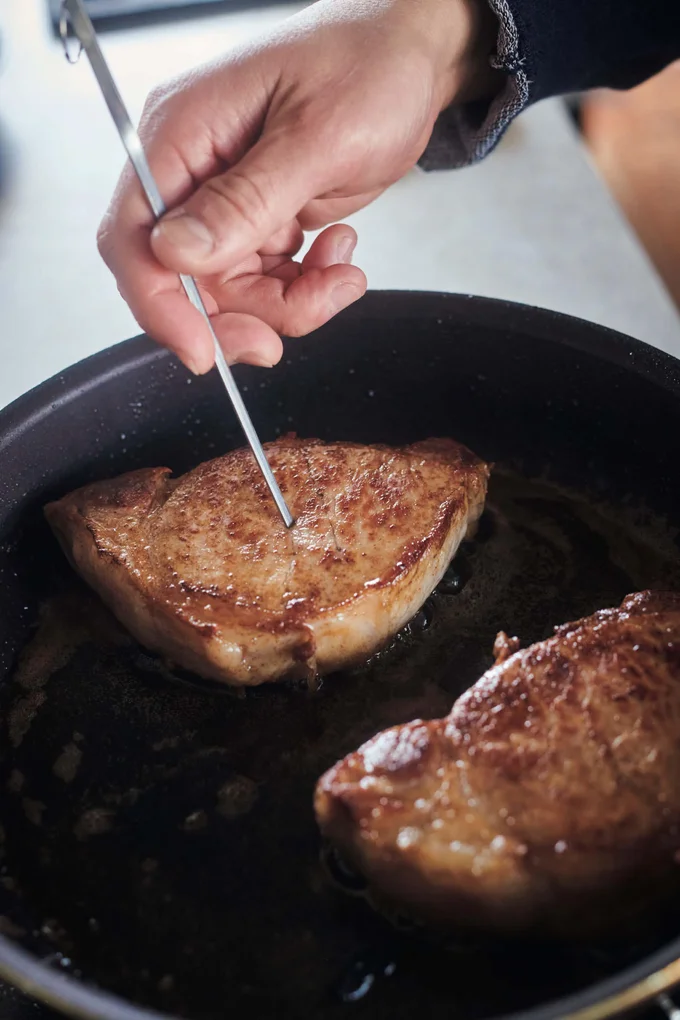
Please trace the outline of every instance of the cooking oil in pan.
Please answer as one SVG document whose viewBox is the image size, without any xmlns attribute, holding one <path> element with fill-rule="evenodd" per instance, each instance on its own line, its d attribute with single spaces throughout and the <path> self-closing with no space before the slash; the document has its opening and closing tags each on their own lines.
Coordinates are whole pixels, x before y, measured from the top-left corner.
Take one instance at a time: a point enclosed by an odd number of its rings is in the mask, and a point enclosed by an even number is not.
<svg viewBox="0 0 680 1020">
<path fill-rule="evenodd" d="M 463 933 L 444 946 L 377 916 L 363 900 L 361 878 L 336 867 L 333 882 L 320 859 L 320 843 L 311 809 L 315 781 L 335 761 L 383 728 L 417 718 L 437 718 L 491 663 L 494 638 L 500 629 L 526 643 L 549 636 L 554 625 L 620 602 L 624 595 L 646 587 L 680 587 L 680 556 L 665 524 L 614 514 L 551 486 L 496 472 L 476 539 L 465 544 L 437 591 L 393 643 L 359 670 L 326 678 L 315 693 L 293 684 L 231 692 L 175 672 L 134 643 L 87 592 L 77 587 L 68 568 L 5 692 L 6 751 L 3 757 L 5 874 L 22 917 L 5 917 L 16 931 L 42 930 L 58 965 L 76 968 L 89 980 L 156 1009 L 202 1020 L 245 1013 L 262 1017 L 344 1017 L 350 1008 L 356 1016 L 410 1017 L 427 1002 L 428 1017 L 473 1018 L 520 1009 L 573 990 L 630 961 L 668 933 L 656 930 L 637 945 L 600 947 L 597 956 L 580 948 L 484 943 Z"/>
</svg>

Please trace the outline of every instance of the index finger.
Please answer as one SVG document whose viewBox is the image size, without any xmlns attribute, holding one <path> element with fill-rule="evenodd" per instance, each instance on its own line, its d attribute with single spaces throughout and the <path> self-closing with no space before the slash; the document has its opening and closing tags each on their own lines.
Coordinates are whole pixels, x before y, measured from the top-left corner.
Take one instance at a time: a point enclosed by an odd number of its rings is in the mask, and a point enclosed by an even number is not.
<svg viewBox="0 0 680 1020">
<path fill-rule="evenodd" d="M 131 164 L 126 164 L 107 213 L 98 231 L 98 249 L 116 279 L 119 290 L 142 328 L 157 341 L 173 350 L 194 372 L 208 371 L 214 362 L 212 339 L 203 318 L 186 297 L 176 272 L 163 266 L 153 255 L 149 238 L 156 219 Z M 140 132 L 151 171 L 168 209 L 187 198 L 202 181 L 224 168 L 224 157 L 238 158 L 239 147 L 247 143 L 249 116 L 239 118 L 229 111 L 219 129 L 227 140 L 220 154 L 214 144 L 216 129 L 200 114 L 192 115 L 193 104 L 180 93 L 180 98 L 152 100 L 143 116 Z M 215 109 L 208 101 L 203 109 Z"/>
<path fill-rule="evenodd" d="M 153 257 L 148 240 L 151 226 L 136 226 L 126 232 L 106 218 L 99 232 L 99 251 L 116 278 L 119 291 L 142 329 L 157 342 L 170 349 L 197 375 L 211 370 L 214 360 L 213 342 L 204 319 L 188 300 L 181 285 L 178 275 L 164 268 Z"/>
</svg>

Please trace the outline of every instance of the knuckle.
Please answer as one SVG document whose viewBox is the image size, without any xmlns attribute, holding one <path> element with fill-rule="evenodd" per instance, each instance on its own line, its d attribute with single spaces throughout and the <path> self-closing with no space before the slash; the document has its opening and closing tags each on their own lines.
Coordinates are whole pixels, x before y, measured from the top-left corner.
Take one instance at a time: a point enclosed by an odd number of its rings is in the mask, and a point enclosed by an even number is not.
<svg viewBox="0 0 680 1020">
<path fill-rule="evenodd" d="M 301 337 L 305 336 L 314 330 L 322 322 L 317 322 L 318 316 L 314 315 L 309 308 L 295 308 L 287 309 L 283 317 L 282 330 L 287 336 L 294 337 Z"/>
<path fill-rule="evenodd" d="M 294 338 L 298 338 L 306 335 L 307 331 L 304 324 L 301 320 L 299 316 L 286 314 L 283 318 L 279 332 L 286 336 Z"/>
<path fill-rule="evenodd" d="M 148 94 L 143 107 L 142 118 L 144 120 L 154 115 L 168 100 L 169 96 L 168 85 L 164 83 L 153 88 Z"/>
<path fill-rule="evenodd" d="M 96 236 L 97 249 L 101 257 L 109 268 L 111 264 L 111 256 L 113 245 L 111 233 L 111 223 L 110 216 L 107 214 L 99 225 Z"/>
<path fill-rule="evenodd" d="M 261 221 L 262 215 L 269 207 L 264 187 L 251 175 L 244 174 L 235 169 L 224 176 L 211 179 L 202 187 L 202 204 L 207 215 L 215 214 L 218 216 L 235 214 L 254 230 Z"/>
<path fill-rule="evenodd" d="M 294 285 L 286 295 L 283 316 L 283 332 L 290 337 L 302 337 L 312 332 L 323 324 L 327 320 L 328 316 L 325 312 L 323 297 L 318 288 L 322 275 L 319 270 L 313 269 L 307 271 L 298 283 L 298 287 Z"/>
<path fill-rule="evenodd" d="M 177 103 L 177 90 L 174 83 L 168 82 L 153 88 L 149 93 L 144 104 L 140 121 L 139 130 L 144 141 L 148 141 L 149 137 L 163 124 L 174 115 Z"/>
</svg>

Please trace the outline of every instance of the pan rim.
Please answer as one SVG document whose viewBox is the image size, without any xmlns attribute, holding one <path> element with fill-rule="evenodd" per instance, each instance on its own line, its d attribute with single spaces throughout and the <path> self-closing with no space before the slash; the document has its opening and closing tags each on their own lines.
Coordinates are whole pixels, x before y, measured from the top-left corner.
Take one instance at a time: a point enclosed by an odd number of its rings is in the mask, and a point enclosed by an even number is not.
<svg viewBox="0 0 680 1020">
<path fill-rule="evenodd" d="M 470 326 L 479 319 L 542 339 L 546 344 L 564 346 L 590 354 L 646 377 L 663 388 L 680 387 L 680 359 L 647 343 L 597 323 L 549 309 L 495 298 L 435 291 L 369 290 L 361 299 L 335 317 L 334 321 L 351 323 L 354 318 L 374 317 L 387 303 L 406 318 L 421 318 L 436 302 L 449 306 L 449 310 L 459 321 L 471 312 Z M 129 371 L 136 365 L 158 360 L 177 361 L 174 356 L 142 333 L 97 352 L 60 371 L 16 398 L 0 410 L 0 454 L 17 432 L 38 422 L 57 407 L 71 402 L 82 392 L 99 385 L 106 379 Z M 560 339 L 552 335 L 555 323 L 560 327 Z M 584 330 L 588 336 L 587 343 L 583 338 Z"/>
<path fill-rule="evenodd" d="M 602 981 L 588 986 L 580 991 L 522 1011 L 498 1015 L 488 1020 L 577 1020 L 605 1020 L 650 1003 L 680 983 L 680 959 L 676 949 L 668 960 L 668 948 L 677 945 L 678 939 L 640 963 Z M 29 997 L 67 1016 L 84 1020 L 182 1020 L 177 1016 L 136 1005 L 113 993 L 91 986 L 80 980 L 54 971 L 37 957 L 15 944 L 6 936 L 0 933 L 0 978 Z M 622 979 L 631 972 L 646 971 L 651 962 L 651 971 L 633 979 L 632 983 L 621 989 Z"/>
<path fill-rule="evenodd" d="M 563 346 L 586 353 L 640 375 L 666 390 L 680 391 L 680 361 L 672 355 L 606 327 L 550 310 L 496 299 L 437 292 L 388 290 L 372 291 L 339 317 L 349 324 L 357 317 L 369 320 L 386 309 L 407 318 L 432 318 L 450 314 L 453 320 L 474 326 L 483 323 L 543 339 L 547 344 Z M 142 334 L 92 355 L 43 382 L 0 410 L 0 454 L 25 432 L 35 426 L 56 409 L 77 399 L 79 395 L 152 361 L 170 361 L 172 356 Z M 653 954 L 607 978 L 561 998 L 518 1012 L 497 1016 L 488 1020 L 601 1020 L 644 1004 L 680 982 L 680 935 Z M 174 1016 L 128 1002 L 123 998 L 68 975 L 57 973 L 38 957 L 0 933 L 0 977 L 29 996 L 65 1014 L 85 1020 L 178 1020 Z"/>
</svg>

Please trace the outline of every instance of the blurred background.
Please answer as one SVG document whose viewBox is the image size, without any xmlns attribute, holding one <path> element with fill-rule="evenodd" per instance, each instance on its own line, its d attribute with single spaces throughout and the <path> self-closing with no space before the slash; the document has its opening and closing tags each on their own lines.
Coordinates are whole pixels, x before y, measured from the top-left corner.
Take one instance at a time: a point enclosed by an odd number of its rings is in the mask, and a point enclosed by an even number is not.
<svg viewBox="0 0 680 1020">
<path fill-rule="evenodd" d="M 360 236 L 355 260 L 367 273 L 371 287 L 446 290 L 512 299 L 556 309 L 616 328 L 680 356 L 680 321 L 671 293 L 680 294 L 668 197 L 678 190 L 677 160 L 660 142 L 680 88 L 671 68 L 666 79 L 626 97 L 627 113 L 606 94 L 578 104 L 576 118 L 562 99 L 543 103 L 523 114 L 491 157 L 476 168 L 428 175 L 416 170 L 375 204 L 352 218 Z M 3 331 L 0 406 L 78 359 L 139 332 L 96 251 L 95 233 L 123 163 L 122 149 L 86 60 L 69 67 L 53 27 L 56 0 L 0 0 L 0 303 Z M 245 6 L 221 0 L 191 6 L 178 0 L 91 0 L 103 47 L 131 113 L 138 118 L 147 92 L 163 78 L 210 58 L 272 26 L 297 9 L 297 5 Z"/>
</svg>

